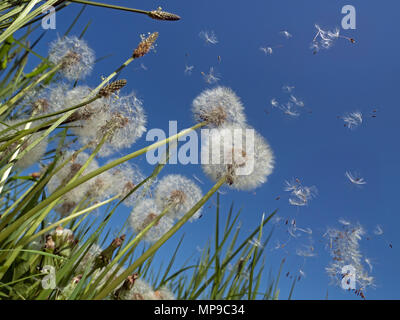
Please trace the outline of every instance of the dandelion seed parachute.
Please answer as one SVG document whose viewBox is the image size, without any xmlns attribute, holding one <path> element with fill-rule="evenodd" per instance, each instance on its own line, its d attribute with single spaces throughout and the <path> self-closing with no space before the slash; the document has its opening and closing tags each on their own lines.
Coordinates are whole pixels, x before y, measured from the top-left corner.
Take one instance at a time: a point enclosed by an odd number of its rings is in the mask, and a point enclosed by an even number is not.
<svg viewBox="0 0 400 320">
<path fill-rule="evenodd" d="M 93 68 L 95 57 L 94 51 L 87 45 L 86 41 L 80 39 L 75 36 L 70 37 L 66 36 L 53 41 L 50 45 L 49 52 L 49 61 L 55 64 L 63 63 L 61 70 L 61 72 L 67 79 L 72 80 L 81 79 L 89 75 Z"/>
<path fill-rule="evenodd" d="M 191 209 L 202 197 L 201 189 L 190 179 L 178 174 L 172 174 L 164 177 L 160 180 L 155 189 L 155 200 L 160 210 L 163 210 L 170 207 L 168 215 L 173 218 L 179 219 Z M 190 220 L 190 222 L 200 217 L 201 213 L 201 209 L 200 208 Z"/>
<path fill-rule="evenodd" d="M 266 140 L 253 129 L 248 128 L 254 133 L 254 142 L 250 136 L 246 137 L 246 130 L 237 126 L 226 126 L 218 130 L 211 130 L 206 140 L 202 145 L 201 153 L 202 165 L 203 170 L 212 180 L 217 181 L 223 176 L 227 176 L 227 182 L 229 187 L 239 190 L 250 190 L 258 187 L 267 181 L 267 177 L 271 174 L 274 168 L 274 158 L 272 150 Z M 236 134 L 241 138 L 233 138 Z"/>
<path fill-rule="evenodd" d="M 199 35 L 205 42 L 210 44 L 214 44 L 218 43 L 218 41 L 216 35 L 214 31 L 201 31 L 199 34 Z"/>
<path fill-rule="evenodd" d="M 219 86 L 215 88 L 205 90 L 192 101 L 192 110 L 195 120 L 199 122 L 207 121 L 210 127 L 218 127 L 224 124 L 231 124 L 244 125 L 246 122 L 246 118 L 244 112 L 244 108 L 238 96 L 230 89 L 226 87 Z"/>
</svg>

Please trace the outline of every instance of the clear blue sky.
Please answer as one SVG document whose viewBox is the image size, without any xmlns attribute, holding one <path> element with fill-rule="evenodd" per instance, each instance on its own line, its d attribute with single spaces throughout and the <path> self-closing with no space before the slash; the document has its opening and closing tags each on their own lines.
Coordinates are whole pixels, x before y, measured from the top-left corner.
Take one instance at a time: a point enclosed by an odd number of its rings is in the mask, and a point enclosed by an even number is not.
<svg viewBox="0 0 400 320">
<path fill-rule="evenodd" d="M 190 106 L 193 98 L 210 85 L 205 83 L 201 74 L 213 66 L 222 79 L 217 83 L 230 87 L 240 96 L 245 106 L 248 120 L 270 143 L 276 156 L 276 167 L 268 182 L 254 193 L 230 191 L 222 197 L 222 205 L 226 210 L 233 200 L 237 208 L 242 208 L 243 232 L 252 229 L 260 220 L 263 212 L 269 213 L 278 208 L 278 214 L 285 218 L 295 218 L 298 226 L 313 229 L 312 237 L 317 256 L 306 260 L 304 267 L 302 258 L 296 256 L 296 249 L 308 241 L 306 237 L 291 242 L 286 250 L 272 250 L 275 240 L 284 242 L 287 236 L 283 228 L 277 229 L 267 250 L 267 272 L 270 267 L 276 271 L 282 258 L 288 257 L 281 283 L 281 298 L 287 297 L 292 280 L 285 277 L 286 271 L 296 274 L 301 266 L 307 276 L 296 285 L 294 299 L 324 299 L 327 291 L 332 299 L 359 299 L 352 294 L 329 285 L 329 279 L 324 269 L 331 260 L 321 241 L 327 226 L 339 227 L 338 218 L 362 223 L 372 239 L 361 242 L 362 252 L 373 261 L 372 275 L 376 278 L 376 288 L 365 292 L 368 299 L 398 299 L 400 243 L 397 229 L 400 223 L 398 195 L 400 152 L 398 145 L 400 111 L 398 93 L 400 63 L 398 57 L 400 46 L 398 39 L 400 2 L 394 1 L 344 1 L 318 0 L 232 1 L 222 0 L 182 1 L 172 0 L 138 2 L 128 1 L 113 1 L 113 3 L 145 9 L 154 9 L 160 6 L 165 10 L 179 14 L 183 20 L 176 22 L 165 22 L 152 20 L 145 16 L 124 12 L 88 7 L 71 34 L 79 34 L 86 23 L 93 21 L 84 37 L 99 57 L 112 54 L 109 58 L 98 63 L 92 75 L 86 81 L 90 86 L 95 86 L 129 56 L 139 41 L 139 34 L 158 31 L 157 52 L 148 55 L 123 71 L 121 77 L 128 80 L 127 92 L 135 90 L 144 103 L 148 116 L 148 129 L 157 128 L 168 129 L 168 120 L 178 120 L 178 130 L 193 124 Z M 347 4 L 355 5 L 357 16 L 356 30 L 341 30 L 341 34 L 356 38 L 356 45 L 340 38 L 332 48 L 313 55 L 309 47 L 315 32 L 314 23 L 328 29 L 341 26 L 341 8 Z M 212 235 L 210 225 L 214 225 L 214 208 L 206 209 L 202 219 L 185 227 L 186 241 L 183 246 L 182 259 L 190 255 Z M 285 180 L 297 177 L 307 186 L 315 185 L 320 193 L 306 207 L 296 208 L 288 204 L 288 194 L 283 191 Z M 290 119 L 280 111 L 271 108 L 270 99 L 275 98 L 286 103 L 288 95 L 281 90 L 283 85 L 295 86 L 294 94 L 303 100 L 309 113 L 304 111 L 297 119 Z M 63 34 L 81 5 L 71 5 L 57 15 L 57 29 L 48 31 L 38 51 L 45 55 L 47 50 L 44 44 Z M 163 173 L 182 173 L 190 177 L 194 174 L 205 182 L 201 187 L 205 193 L 212 185 L 203 174 L 199 166 L 170 165 Z M 357 110 L 364 114 L 364 123 L 354 130 L 349 130 L 337 116 Z M 352 187 L 344 175 L 347 170 L 359 172 L 368 183 L 362 188 Z M 214 30 L 219 42 L 214 45 L 206 45 L 199 35 L 202 30 Z M 265 55 L 259 47 L 281 45 L 270 55 Z M 384 234 L 380 237 L 374 236 L 372 232 L 377 223 L 383 226 Z M 137 163 L 149 174 L 151 169 L 143 157 Z M 184 74 L 185 64 L 195 66 L 190 76 Z M 294 36 L 288 40 L 278 33 L 286 29 Z M 177 235 L 165 249 L 167 256 L 178 238 Z M 143 137 L 135 147 L 147 145 Z M 373 108 L 377 110 L 377 118 L 371 118 Z M 121 220 L 130 213 L 121 211 Z M 140 69 L 140 63 L 144 64 L 148 70 Z"/>
</svg>

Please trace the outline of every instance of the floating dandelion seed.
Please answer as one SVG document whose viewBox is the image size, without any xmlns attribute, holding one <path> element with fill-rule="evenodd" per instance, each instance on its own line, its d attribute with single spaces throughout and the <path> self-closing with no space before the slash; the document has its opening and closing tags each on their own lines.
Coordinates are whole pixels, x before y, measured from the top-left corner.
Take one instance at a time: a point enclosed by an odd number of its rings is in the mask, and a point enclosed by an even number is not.
<svg viewBox="0 0 400 320">
<path fill-rule="evenodd" d="M 343 38 L 349 41 L 354 44 L 355 43 L 355 39 L 348 37 L 340 35 L 340 31 L 339 28 L 336 28 L 332 31 L 327 30 L 323 30 L 320 26 L 316 24 L 315 27 L 317 30 L 317 32 L 314 37 L 310 48 L 313 49 L 314 54 L 315 54 L 321 49 L 328 49 L 333 46 L 334 42 L 339 38 Z"/>
<path fill-rule="evenodd" d="M 199 34 L 200 37 L 208 44 L 217 44 L 218 42 L 217 38 L 214 31 L 201 31 Z"/>
<path fill-rule="evenodd" d="M 365 258 L 365 261 L 368 265 L 370 269 L 370 272 L 372 272 L 373 268 L 372 264 L 369 258 Z"/>
<path fill-rule="evenodd" d="M 284 113 L 285 114 L 291 117 L 297 117 L 301 114 L 300 113 L 294 110 L 294 105 L 290 102 L 289 102 L 284 105 L 282 105 L 279 107 Z"/>
<path fill-rule="evenodd" d="M 220 86 L 215 88 L 205 90 L 192 101 L 192 111 L 197 122 L 201 122 L 206 121 L 210 127 L 219 127 L 225 124 L 236 124 L 240 126 L 244 125 L 246 122 L 246 118 L 244 112 L 244 108 L 238 96 L 229 88 Z"/>
<path fill-rule="evenodd" d="M 227 178 L 227 184 L 232 188 L 239 190 L 250 190 L 256 188 L 267 181 L 267 177 L 272 173 L 274 166 L 274 160 L 273 153 L 268 143 L 253 129 L 246 130 L 236 126 L 227 126 L 219 130 L 211 130 L 204 143 L 202 143 L 201 156 L 203 170 L 212 180 L 216 181 L 225 175 Z"/>
<path fill-rule="evenodd" d="M 284 30 L 280 31 L 280 34 L 284 36 L 284 37 L 288 39 L 292 37 L 292 33 L 291 35 L 287 30 Z"/>
<path fill-rule="evenodd" d="M 346 226 L 350 225 L 351 223 L 348 221 L 341 218 L 342 219 L 337 220 L 340 221 L 338 222 Z"/>
<path fill-rule="evenodd" d="M 145 199 L 138 202 L 133 209 L 130 215 L 129 220 L 130 225 L 136 233 L 140 233 L 145 228 L 161 214 L 160 206 L 157 206 L 156 201 L 152 199 Z M 173 220 L 168 216 L 164 216 L 150 228 L 144 236 L 145 241 L 154 242 L 158 240 L 162 236 L 173 226 Z"/>
<path fill-rule="evenodd" d="M 356 128 L 357 127 L 362 124 L 363 119 L 362 117 L 362 113 L 357 111 L 358 112 L 354 112 L 344 115 L 342 118 L 345 123 L 345 125 L 344 126 L 349 128 L 350 129 Z"/>
<path fill-rule="evenodd" d="M 374 278 L 369 276 L 362 263 L 362 254 L 360 250 L 360 242 L 365 233 L 365 232 L 361 225 L 355 225 L 352 224 L 348 225 L 343 225 L 343 229 L 341 230 L 330 228 L 327 231 L 324 235 L 330 243 L 330 250 L 332 258 L 332 261 L 326 269 L 327 273 L 336 284 L 341 285 L 342 279 L 348 274 L 343 274 L 344 267 L 351 265 L 354 269 L 354 275 L 359 291 L 362 291 L 369 286 L 373 286 Z"/>
<path fill-rule="evenodd" d="M 185 67 L 184 74 L 187 75 L 191 75 L 194 68 L 194 67 L 192 64 L 191 66 L 185 65 Z"/>
<path fill-rule="evenodd" d="M 273 52 L 273 48 L 271 47 L 260 47 L 260 50 L 264 52 L 265 55 L 271 55 Z"/>
<path fill-rule="evenodd" d="M 298 99 L 293 95 L 291 93 L 290 97 L 290 101 L 295 104 L 295 105 L 300 107 L 304 107 L 304 102 L 299 100 L 300 99 Z"/>
<path fill-rule="evenodd" d="M 377 225 L 374 230 L 374 234 L 379 236 L 380 235 L 384 234 L 383 233 L 383 228 L 379 225 Z"/>
<path fill-rule="evenodd" d="M 294 90 L 295 86 L 292 86 L 286 85 L 282 87 L 282 90 L 285 92 L 290 93 Z"/>
<path fill-rule="evenodd" d="M 274 97 L 271 101 L 271 105 L 274 107 L 279 107 L 279 103 Z"/>
<path fill-rule="evenodd" d="M 346 171 L 345 175 L 352 184 L 359 185 L 365 185 L 366 183 L 366 181 L 362 178 L 358 176 L 357 175 L 350 172 Z"/>
<path fill-rule="evenodd" d="M 303 249 L 298 248 L 296 251 L 296 254 L 299 256 L 307 258 L 316 256 L 316 254 L 314 250 L 314 247 L 310 245 L 303 245 Z"/>
<path fill-rule="evenodd" d="M 317 32 L 313 39 L 311 46 L 311 50 L 312 48 L 316 54 L 320 49 L 329 49 L 333 44 L 336 39 L 338 39 L 340 30 L 337 28 L 332 31 L 326 31 L 321 28 L 316 23 L 315 27 L 317 30 Z"/>
<path fill-rule="evenodd" d="M 215 72 L 213 67 L 210 67 L 209 72 L 207 74 L 203 72 L 201 73 L 206 83 L 212 84 L 218 82 L 220 79 L 216 73 Z"/>
<path fill-rule="evenodd" d="M 305 186 L 302 186 L 299 180 L 297 178 L 297 182 L 296 180 L 291 182 L 287 181 L 285 181 L 285 186 L 284 190 L 290 192 L 292 197 L 289 198 L 289 202 L 291 205 L 298 206 L 303 206 L 307 205 L 309 201 L 317 195 L 317 188 L 314 186 L 309 187 Z"/>
<path fill-rule="evenodd" d="M 201 189 L 191 180 L 181 175 L 176 174 L 172 174 L 166 176 L 160 180 L 156 187 L 154 192 L 155 196 L 155 200 L 160 210 L 164 210 L 165 208 L 169 208 L 168 216 L 179 219 L 191 209 L 202 197 Z M 192 221 L 198 218 L 201 213 L 201 209 L 196 212 L 196 214 L 190 219 Z"/>
<path fill-rule="evenodd" d="M 88 47 L 86 41 L 79 39 L 75 36 L 70 37 L 66 36 L 53 41 L 50 45 L 49 52 L 49 61 L 55 64 L 62 63 L 61 72 L 67 79 L 72 80 L 81 79 L 91 73 L 95 60 L 95 55 L 93 50 Z"/>
</svg>

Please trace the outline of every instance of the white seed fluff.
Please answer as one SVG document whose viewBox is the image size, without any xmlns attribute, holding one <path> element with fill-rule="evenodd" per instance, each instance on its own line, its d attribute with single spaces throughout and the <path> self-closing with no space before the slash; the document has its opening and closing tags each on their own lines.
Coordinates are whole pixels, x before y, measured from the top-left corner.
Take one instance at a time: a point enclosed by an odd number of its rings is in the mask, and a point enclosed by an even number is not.
<svg viewBox="0 0 400 320">
<path fill-rule="evenodd" d="M 250 190 L 256 188 L 267 181 L 267 177 L 272 173 L 274 166 L 274 158 L 272 150 L 266 140 L 253 129 L 246 130 L 235 126 L 228 126 L 219 130 L 211 130 L 205 142 L 202 141 L 201 158 L 203 171 L 215 182 L 225 175 L 227 176 L 227 184 L 232 188 L 239 190 Z"/>
<path fill-rule="evenodd" d="M 160 210 L 153 199 L 144 199 L 137 203 L 137 204 L 132 211 L 129 218 L 130 225 L 135 232 L 138 233 L 140 232 L 147 226 L 156 218 L 161 214 Z M 167 216 L 163 216 L 159 221 L 150 228 L 144 236 L 143 240 L 144 239 L 149 242 L 155 242 L 169 230 L 173 225 L 173 220 Z"/>
<path fill-rule="evenodd" d="M 191 209 L 202 197 L 202 190 L 192 180 L 177 174 L 172 174 L 164 177 L 160 180 L 155 189 L 155 200 L 160 210 L 170 207 L 168 215 L 174 218 L 179 219 Z M 201 215 L 201 209 L 199 209 L 191 219 L 192 221 Z"/>
<path fill-rule="evenodd" d="M 238 97 L 230 88 L 220 86 L 215 88 L 205 90 L 192 101 L 192 111 L 197 122 L 207 121 L 210 127 L 218 127 L 224 124 L 233 124 L 244 125 L 246 122 L 246 118 L 244 112 L 244 108 Z"/>
<path fill-rule="evenodd" d="M 49 49 L 49 61 L 55 64 L 63 63 L 63 67 L 61 68 L 61 72 L 67 79 L 72 80 L 81 79 L 89 75 L 93 68 L 95 57 L 94 51 L 87 45 L 86 41 L 79 39 L 75 36 L 60 38 L 52 42 Z"/>
</svg>

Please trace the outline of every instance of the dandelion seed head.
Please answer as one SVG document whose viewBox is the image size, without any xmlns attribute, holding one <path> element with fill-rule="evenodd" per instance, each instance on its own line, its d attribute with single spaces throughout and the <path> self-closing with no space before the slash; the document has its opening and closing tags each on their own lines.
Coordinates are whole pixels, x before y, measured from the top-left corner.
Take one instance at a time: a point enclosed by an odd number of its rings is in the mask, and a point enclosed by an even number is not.
<svg viewBox="0 0 400 320">
<path fill-rule="evenodd" d="M 62 74 L 69 80 L 81 79 L 89 75 L 93 68 L 95 57 L 94 51 L 87 45 L 86 41 L 79 39 L 75 36 L 70 37 L 66 36 L 53 41 L 50 45 L 49 52 L 49 61 L 55 64 L 63 63 L 61 70 Z"/>
<path fill-rule="evenodd" d="M 134 284 L 132 288 L 129 292 L 129 300 L 158 300 L 154 293 L 154 292 L 150 284 L 149 284 L 144 280 L 140 278 L 136 279 Z"/>
<path fill-rule="evenodd" d="M 218 127 L 224 124 L 232 124 L 245 125 L 246 119 L 244 112 L 244 108 L 238 96 L 229 88 L 219 86 L 215 88 L 205 90 L 192 101 L 192 111 L 197 122 L 207 121 L 210 127 Z"/>
<path fill-rule="evenodd" d="M 272 173 L 274 166 L 274 158 L 273 153 L 269 145 L 264 138 L 252 129 L 250 130 L 254 135 L 254 140 L 250 137 L 246 137 L 246 130 L 236 126 L 227 126 L 219 130 L 211 130 L 202 146 L 201 152 L 202 166 L 203 170 L 212 180 L 216 181 L 225 175 L 227 178 L 227 184 L 232 188 L 239 190 L 249 190 L 254 189 L 267 182 L 267 177 Z M 237 138 L 233 139 L 234 136 L 239 134 L 241 139 Z M 214 161 L 216 156 L 219 161 Z"/>
<path fill-rule="evenodd" d="M 110 174 L 112 175 L 112 189 L 114 194 L 120 194 L 121 197 L 124 197 L 130 192 L 145 179 L 144 175 L 141 171 L 139 167 L 128 163 L 124 163 L 112 169 Z M 150 195 L 152 190 L 151 188 L 152 182 L 150 181 L 143 185 L 124 200 L 124 203 L 126 206 L 133 207 L 138 199 L 145 197 L 146 195 Z"/>
<path fill-rule="evenodd" d="M 72 156 L 71 160 L 52 176 L 47 185 L 49 192 L 53 193 L 58 187 L 66 185 L 79 171 L 89 158 L 89 154 L 82 152 L 76 155 L 74 152 L 69 150 L 64 153 L 60 158 L 58 164 L 62 164 L 69 158 Z M 62 216 L 70 214 L 72 210 L 83 198 L 89 194 L 95 180 L 92 179 L 80 185 L 63 195 L 62 200 L 63 202 L 54 209 Z M 82 173 L 86 174 L 98 168 L 97 162 L 93 159 Z"/>
<path fill-rule="evenodd" d="M 153 199 L 144 199 L 139 201 L 133 209 L 130 215 L 129 220 L 130 225 L 135 232 L 139 233 L 161 214 L 161 211 Z M 173 221 L 168 215 L 164 216 L 148 230 L 144 237 L 145 240 L 151 243 L 155 242 L 169 230 L 173 225 Z"/>
<path fill-rule="evenodd" d="M 176 298 L 172 291 L 167 288 L 166 286 L 162 286 L 162 287 L 155 291 L 154 294 L 155 298 L 159 300 L 176 300 Z"/>
<path fill-rule="evenodd" d="M 170 207 L 168 215 L 173 218 L 179 219 L 191 209 L 202 197 L 201 189 L 191 180 L 181 175 L 175 174 L 171 174 L 162 178 L 157 185 L 154 192 L 155 194 L 155 200 L 159 208 L 165 209 Z M 191 219 L 192 221 L 198 218 L 201 214 L 201 209 L 199 209 Z"/>
</svg>

